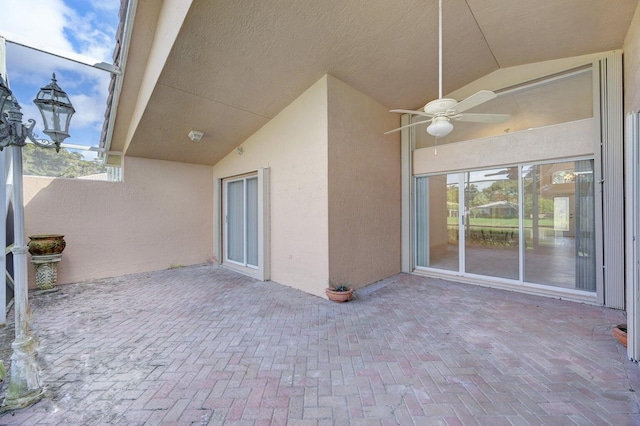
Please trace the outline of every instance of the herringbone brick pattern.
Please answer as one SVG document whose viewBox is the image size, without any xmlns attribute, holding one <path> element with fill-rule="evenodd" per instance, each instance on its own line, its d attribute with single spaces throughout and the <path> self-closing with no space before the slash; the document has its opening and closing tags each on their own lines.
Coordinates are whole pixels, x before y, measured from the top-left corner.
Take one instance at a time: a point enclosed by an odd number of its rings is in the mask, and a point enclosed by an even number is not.
<svg viewBox="0 0 640 426">
<path fill-rule="evenodd" d="M 148 425 L 270 425 L 629 425 L 640 424 L 637 392 L 640 388 L 640 368 L 626 359 L 626 350 L 611 337 L 610 327 L 625 320 L 621 311 L 402 274 L 358 291 L 356 299 L 346 304 L 336 304 L 272 282 L 262 283 L 215 266 L 198 266 L 64 286 L 56 293 L 31 297 L 33 334 L 39 339 L 39 358 L 47 390 L 45 399 L 31 407 L 1 416 L 0 424 Z M 12 326 L 0 331 L 12 334 Z"/>
</svg>

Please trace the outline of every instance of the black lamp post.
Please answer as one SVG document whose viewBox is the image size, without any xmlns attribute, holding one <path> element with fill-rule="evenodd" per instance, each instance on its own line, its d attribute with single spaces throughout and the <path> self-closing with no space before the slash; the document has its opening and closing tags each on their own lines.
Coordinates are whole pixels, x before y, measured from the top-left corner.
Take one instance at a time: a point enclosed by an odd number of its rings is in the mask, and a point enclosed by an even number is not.
<svg viewBox="0 0 640 426">
<path fill-rule="evenodd" d="M 4 411 L 25 407 L 34 403 L 41 399 L 44 393 L 41 383 L 35 358 L 36 352 L 35 342 L 29 333 L 28 312 L 28 288 L 27 249 L 24 232 L 23 172 L 22 161 L 22 147 L 29 141 L 40 147 L 60 149 L 60 144 L 69 136 L 68 129 L 71 118 L 75 111 L 67 95 L 57 84 L 54 73 L 51 83 L 41 89 L 34 101 L 41 113 L 45 128 L 43 132 L 51 137 L 51 141 L 37 138 L 33 131 L 35 120 L 29 118 L 28 125 L 23 124 L 20 106 L 0 74 L 0 151 L 9 146 L 12 148 L 14 189 L 13 194 L 14 218 L 14 246 L 12 250 L 14 266 L 14 299 L 15 321 L 15 339 L 12 345 L 12 352 L 9 384 L 2 409 Z"/>
</svg>

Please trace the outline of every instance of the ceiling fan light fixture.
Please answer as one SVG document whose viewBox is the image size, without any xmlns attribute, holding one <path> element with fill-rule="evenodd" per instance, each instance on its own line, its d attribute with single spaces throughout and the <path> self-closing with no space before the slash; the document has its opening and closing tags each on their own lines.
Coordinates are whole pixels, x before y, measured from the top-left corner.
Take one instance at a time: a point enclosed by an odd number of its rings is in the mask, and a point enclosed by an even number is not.
<svg viewBox="0 0 640 426">
<path fill-rule="evenodd" d="M 431 135 L 435 137 L 440 138 L 448 135 L 453 130 L 453 126 L 450 122 L 447 117 L 435 117 L 432 122 L 427 128 L 427 132 Z"/>
</svg>

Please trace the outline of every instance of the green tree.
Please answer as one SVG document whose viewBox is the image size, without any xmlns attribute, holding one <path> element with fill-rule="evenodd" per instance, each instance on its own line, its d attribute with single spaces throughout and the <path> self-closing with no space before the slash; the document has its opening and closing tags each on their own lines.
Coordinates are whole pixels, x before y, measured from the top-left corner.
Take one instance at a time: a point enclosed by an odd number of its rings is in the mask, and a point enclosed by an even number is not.
<svg viewBox="0 0 640 426">
<path fill-rule="evenodd" d="M 538 214 L 554 214 L 554 199 L 544 198 L 540 195 L 538 198 Z M 524 203 L 525 215 L 533 214 L 533 205 L 532 198 L 531 194 L 526 194 L 524 198 Z"/>
<path fill-rule="evenodd" d="M 23 166 L 25 175 L 31 175 L 51 177 L 58 177 L 71 178 L 106 172 L 106 168 L 97 161 L 88 161 L 79 153 L 70 151 L 62 147 L 58 153 L 53 149 L 48 149 L 37 147 L 32 144 L 27 144 L 23 149 Z"/>
<path fill-rule="evenodd" d="M 483 190 L 483 192 L 491 202 L 500 201 L 506 201 L 517 204 L 518 200 L 518 181 L 509 179 L 507 180 L 499 180 L 494 182 L 488 187 Z"/>
<path fill-rule="evenodd" d="M 450 202 L 454 203 L 458 203 L 459 192 L 457 184 L 453 185 L 449 185 L 447 188 L 447 201 Z"/>
<path fill-rule="evenodd" d="M 482 192 L 478 192 L 475 196 L 471 202 L 471 206 L 478 206 L 488 204 L 490 201 L 488 197 Z"/>
<path fill-rule="evenodd" d="M 466 199 L 471 200 L 475 199 L 476 196 L 480 191 L 477 185 L 473 183 L 467 183 L 465 190 L 465 195 Z"/>
</svg>

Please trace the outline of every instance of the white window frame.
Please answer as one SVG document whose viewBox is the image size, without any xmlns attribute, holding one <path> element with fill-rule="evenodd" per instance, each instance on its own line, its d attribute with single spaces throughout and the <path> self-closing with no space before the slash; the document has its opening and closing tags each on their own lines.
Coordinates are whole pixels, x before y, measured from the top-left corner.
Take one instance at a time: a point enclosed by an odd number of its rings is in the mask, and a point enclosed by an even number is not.
<svg viewBox="0 0 640 426">
<path fill-rule="evenodd" d="M 217 244 L 217 258 L 220 265 L 263 281 L 270 280 L 270 242 L 269 185 L 269 168 L 262 168 L 254 172 L 218 179 L 218 201 L 216 211 L 216 219 L 219 238 Z M 257 204 L 258 224 L 257 246 L 258 250 L 258 265 L 250 265 L 228 259 L 227 254 L 227 224 L 226 220 L 227 208 L 227 195 L 226 184 L 243 180 L 246 194 L 246 179 L 257 178 L 258 184 L 258 200 Z M 245 263 L 247 248 L 245 246 Z M 246 201 L 245 204 L 245 218 L 246 216 Z"/>
</svg>

